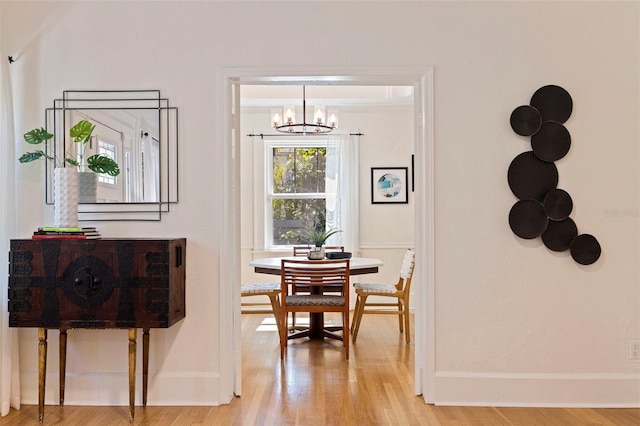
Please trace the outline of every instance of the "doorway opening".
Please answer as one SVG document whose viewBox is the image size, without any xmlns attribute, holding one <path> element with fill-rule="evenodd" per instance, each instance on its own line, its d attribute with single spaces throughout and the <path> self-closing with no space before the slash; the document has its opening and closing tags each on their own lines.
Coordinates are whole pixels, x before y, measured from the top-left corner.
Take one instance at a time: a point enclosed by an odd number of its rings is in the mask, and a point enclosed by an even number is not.
<svg viewBox="0 0 640 426">
<path fill-rule="evenodd" d="M 242 391 L 241 377 L 240 286 L 242 261 L 240 231 L 241 199 L 240 177 L 241 169 L 239 150 L 243 136 L 240 129 L 240 94 L 243 86 L 260 85 L 287 85 L 410 86 L 414 88 L 413 153 L 412 175 L 415 191 L 413 197 L 415 224 L 416 274 L 413 282 L 420 282 L 415 291 L 415 393 L 423 395 L 427 403 L 432 399 L 434 384 L 434 346 L 433 295 L 434 265 L 433 248 L 434 240 L 433 229 L 434 213 L 432 68 L 416 68 L 328 70 L 227 69 L 223 73 L 223 94 L 220 109 L 231 113 L 224 114 L 223 139 L 229 141 L 224 146 L 225 165 L 221 171 L 225 189 L 225 226 L 220 247 L 225 247 L 220 256 L 220 282 L 229 284 L 221 287 L 221 319 L 224 324 L 230 317 L 234 319 L 234 326 L 223 331 L 221 338 L 221 378 L 221 395 L 240 395 Z"/>
</svg>

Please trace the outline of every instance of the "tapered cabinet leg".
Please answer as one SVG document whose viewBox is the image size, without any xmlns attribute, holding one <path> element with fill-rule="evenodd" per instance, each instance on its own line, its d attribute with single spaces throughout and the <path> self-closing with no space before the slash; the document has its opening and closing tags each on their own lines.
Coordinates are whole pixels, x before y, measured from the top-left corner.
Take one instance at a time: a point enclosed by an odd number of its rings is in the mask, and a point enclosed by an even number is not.
<svg viewBox="0 0 640 426">
<path fill-rule="evenodd" d="M 38 335 L 39 342 L 38 349 L 38 389 L 39 393 L 38 404 L 39 422 L 43 423 L 44 417 L 45 386 L 46 378 L 46 369 L 47 347 L 47 329 L 43 328 L 38 328 Z"/>
<path fill-rule="evenodd" d="M 134 420 L 135 406 L 135 378 L 136 356 L 136 349 L 137 329 L 132 327 L 129 331 L 129 419 L 132 424 Z"/>
<path fill-rule="evenodd" d="M 60 395 L 59 400 L 59 404 L 62 408 L 64 405 L 65 388 L 66 370 L 66 365 L 67 343 L 67 329 L 62 328 L 61 327 L 59 337 L 59 391 Z"/>
<path fill-rule="evenodd" d="M 148 382 L 149 353 L 149 343 L 150 339 L 149 328 L 144 328 L 143 331 L 143 396 L 143 407 L 146 407 L 147 402 Z"/>
</svg>

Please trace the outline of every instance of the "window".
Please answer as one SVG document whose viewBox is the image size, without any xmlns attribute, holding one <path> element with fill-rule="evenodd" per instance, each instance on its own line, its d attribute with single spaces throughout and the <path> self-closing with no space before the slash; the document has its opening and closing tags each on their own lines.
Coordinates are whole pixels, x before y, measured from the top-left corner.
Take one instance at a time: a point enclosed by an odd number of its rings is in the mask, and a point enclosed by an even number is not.
<svg viewBox="0 0 640 426">
<path fill-rule="evenodd" d="M 117 148 L 115 145 L 108 142 L 102 139 L 98 139 L 98 154 L 105 156 L 117 161 Z M 116 177 L 105 174 L 98 174 L 98 182 L 111 185 L 116 185 Z"/>
<path fill-rule="evenodd" d="M 357 191 L 352 191 L 357 184 L 357 165 L 351 161 L 357 158 L 355 148 L 349 149 L 349 136 L 331 136 L 267 141 L 261 140 L 256 144 L 263 149 L 256 151 L 255 161 L 256 190 L 263 188 L 262 194 L 256 192 L 256 246 L 267 250 L 288 249 L 293 245 L 307 244 L 305 232 L 309 230 L 324 230 L 339 229 L 343 231 L 331 237 L 327 244 L 334 245 L 348 245 L 355 231 L 349 229 L 352 221 L 346 214 L 357 217 L 357 207 L 346 208 L 357 199 Z M 264 170 L 262 180 L 260 170 Z M 352 170 L 350 177 L 348 170 Z"/>
<path fill-rule="evenodd" d="M 301 244 L 305 243 L 305 230 L 325 230 L 327 226 L 327 197 L 335 197 L 335 192 L 327 194 L 326 189 L 326 169 L 327 147 L 311 143 L 305 143 L 294 146 L 279 146 L 275 144 L 271 145 L 269 151 L 270 166 L 267 170 L 271 173 L 269 181 L 270 185 L 268 196 L 271 206 L 271 245 L 276 246 Z"/>
</svg>

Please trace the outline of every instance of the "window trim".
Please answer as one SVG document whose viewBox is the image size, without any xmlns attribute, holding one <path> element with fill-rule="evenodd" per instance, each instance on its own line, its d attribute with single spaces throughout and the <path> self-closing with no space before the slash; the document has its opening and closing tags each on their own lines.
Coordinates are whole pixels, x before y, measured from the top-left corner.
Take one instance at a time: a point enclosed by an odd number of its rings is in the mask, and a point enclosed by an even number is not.
<svg viewBox="0 0 640 426">
<path fill-rule="evenodd" d="M 269 205 L 272 199 L 268 197 L 271 183 L 270 174 L 266 167 L 273 169 L 272 159 L 270 159 L 270 148 L 274 146 L 285 146 L 295 147 L 304 144 L 311 146 L 330 146 L 330 138 L 336 137 L 340 138 L 342 143 L 348 144 L 349 148 L 342 153 L 342 169 L 348 174 L 347 181 L 343 182 L 341 187 L 342 195 L 338 194 L 343 200 L 343 232 L 339 234 L 341 245 L 352 247 L 357 251 L 358 235 L 357 223 L 359 195 L 358 155 L 358 137 L 352 135 L 360 132 L 356 131 L 342 130 L 343 132 L 320 136 L 308 135 L 304 137 L 269 136 L 274 138 L 256 137 L 252 138 L 253 166 L 253 248 L 254 252 L 260 252 L 287 253 L 291 251 L 291 246 L 275 246 L 269 243 L 269 234 L 272 230 L 273 222 L 272 211 Z M 318 195 L 316 193 L 302 193 L 306 196 Z M 299 194 L 291 194 L 298 198 L 304 198 Z"/>
</svg>

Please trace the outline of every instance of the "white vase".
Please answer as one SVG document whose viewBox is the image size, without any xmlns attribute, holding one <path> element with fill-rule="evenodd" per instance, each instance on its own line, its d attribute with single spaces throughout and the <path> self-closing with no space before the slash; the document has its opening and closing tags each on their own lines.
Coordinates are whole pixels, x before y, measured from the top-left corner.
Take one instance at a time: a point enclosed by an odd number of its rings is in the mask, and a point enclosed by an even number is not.
<svg viewBox="0 0 640 426">
<path fill-rule="evenodd" d="M 54 222 L 56 227 L 78 227 L 78 176 L 77 169 L 73 167 L 54 168 Z"/>
<path fill-rule="evenodd" d="M 97 187 L 98 175 L 93 172 L 78 172 L 78 203 L 95 203 L 97 199 Z"/>
</svg>

